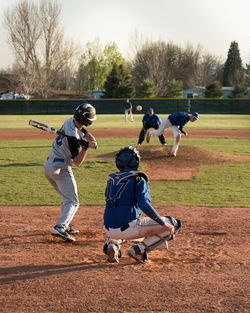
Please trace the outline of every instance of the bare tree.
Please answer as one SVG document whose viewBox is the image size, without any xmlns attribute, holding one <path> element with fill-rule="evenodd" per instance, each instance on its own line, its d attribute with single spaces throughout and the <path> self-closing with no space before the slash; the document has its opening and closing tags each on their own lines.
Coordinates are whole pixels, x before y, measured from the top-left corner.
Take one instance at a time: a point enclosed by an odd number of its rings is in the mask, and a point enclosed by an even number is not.
<svg viewBox="0 0 250 313">
<path fill-rule="evenodd" d="M 215 56 L 205 52 L 205 53 L 202 52 L 200 56 L 198 64 L 196 69 L 195 80 L 194 82 L 195 86 L 203 86 L 203 87 L 208 85 L 215 81 L 221 81 L 223 70 L 223 63 L 221 59 Z"/>
<path fill-rule="evenodd" d="M 148 42 L 144 43 L 143 47 L 137 53 L 132 63 L 132 72 L 134 84 L 137 92 L 145 79 L 148 79 L 154 82 L 156 91 L 158 95 L 163 95 L 166 90 L 166 83 L 169 79 L 170 73 L 171 72 L 166 70 L 168 64 L 167 63 L 166 55 L 169 47 L 165 42 L 159 41 L 154 43 L 148 41 Z"/>
<path fill-rule="evenodd" d="M 139 91 L 139 87 L 145 79 L 149 79 L 153 81 L 155 85 L 156 92 L 158 96 L 165 96 L 167 89 L 167 82 L 174 79 L 183 83 L 183 89 L 191 88 L 195 86 L 204 86 L 215 80 L 219 80 L 221 76 L 221 68 L 222 64 L 214 57 L 203 52 L 201 46 L 194 47 L 189 42 L 185 47 L 181 47 L 171 42 L 167 43 L 163 41 L 154 42 L 147 40 L 142 43 L 141 47 L 138 47 L 138 43 L 137 41 L 135 58 L 132 61 L 132 69 L 133 81 L 137 92 Z"/>
<path fill-rule="evenodd" d="M 162 97 L 166 93 L 167 83 L 170 80 L 175 79 L 183 82 L 184 87 L 191 85 L 191 82 L 199 54 L 199 52 L 194 50 L 189 45 L 185 50 L 172 42 L 166 43 L 163 41 L 159 41 L 155 42 L 145 42 L 140 51 L 139 49 L 132 63 L 133 67 L 133 79 L 137 91 L 143 80 L 147 78 L 153 81 L 155 85 L 157 94 Z"/>
<path fill-rule="evenodd" d="M 36 92 L 44 98 L 55 85 L 57 75 L 68 63 L 77 51 L 74 46 L 73 42 L 68 42 L 64 40 L 63 32 L 60 26 L 60 21 L 61 7 L 56 1 L 48 0 L 43 0 L 37 5 L 27 0 L 21 0 L 16 6 L 11 9 L 7 9 L 4 13 L 4 22 L 9 34 L 10 43 L 15 53 L 16 61 L 19 65 L 19 69 L 20 83 L 26 92 L 28 91 Z"/>
</svg>

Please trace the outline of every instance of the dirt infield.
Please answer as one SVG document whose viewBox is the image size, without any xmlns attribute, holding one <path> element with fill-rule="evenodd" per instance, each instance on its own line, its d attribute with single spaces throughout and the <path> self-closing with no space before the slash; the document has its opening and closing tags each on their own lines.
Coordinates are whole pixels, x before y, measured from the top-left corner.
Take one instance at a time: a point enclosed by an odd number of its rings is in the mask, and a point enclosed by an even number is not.
<svg viewBox="0 0 250 313">
<path fill-rule="evenodd" d="M 35 129 L 25 129 L 12 131 L 8 130 L 3 130 L 3 128 L 0 132 L 0 140 L 9 140 L 40 139 L 53 138 L 56 136 L 50 133 Z M 223 137 L 244 138 L 250 138 L 250 130 L 224 130 L 226 129 L 221 130 L 215 129 L 217 130 L 200 130 L 195 129 L 188 131 L 190 137 L 198 137 L 202 138 L 213 137 Z M 105 137 L 109 138 L 114 137 L 138 137 L 139 135 L 140 129 L 94 129 L 90 131 L 96 138 Z M 165 130 L 164 134 L 168 137 L 172 138 L 172 133 L 170 129 Z"/>
<path fill-rule="evenodd" d="M 198 166 L 204 165 L 239 162 L 250 161 L 250 156 L 244 156 L 229 154 L 222 152 L 215 151 L 196 146 L 181 146 L 178 151 L 178 154 L 176 158 L 168 157 L 171 150 L 171 146 L 149 146 L 146 145 L 137 147 L 140 153 L 141 159 L 146 165 L 148 178 L 152 180 L 162 180 L 166 179 L 171 180 L 183 180 L 192 179 L 198 171 Z M 116 151 L 108 154 L 100 155 L 97 158 L 105 159 L 113 163 Z"/>
<path fill-rule="evenodd" d="M 249 208 L 214 208 L 183 206 L 160 206 L 156 207 L 162 215 L 171 215 L 182 220 L 183 224 L 182 231 L 176 239 L 169 243 L 169 251 L 164 246 L 149 253 L 150 264 L 142 265 L 125 255 L 130 245 L 126 243 L 122 248 L 123 255 L 119 264 L 109 264 L 102 250 L 104 239 L 102 228 L 103 207 L 81 206 L 75 217 L 74 221 L 80 232 L 75 243 L 67 243 L 50 235 L 50 229 L 58 217 L 59 207 L 1 207 L 0 227 L 1 231 L 0 258 L 1 262 L 0 275 L 0 311 L 5 313 L 40 312 L 165 312 L 177 313 L 198 312 L 225 312 L 238 313 L 249 312 L 249 270 L 247 242 L 249 237 Z"/>
<path fill-rule="evenodd" d="M 50 231 L 58 217 L 60 208 L 56 206 L 1 206 L 0 211 L 0 312 L 9 313 L 48 313 L 83 313 L 87 312 L 104 313 L 145 312 L 184 313 L 250 313 L 249 290 L 250 286 L 249 275 L 249 208 L 196 207 L 192 206 L 177 205 L 175 206 L 155 206 L 161 215 L 170 215 L 182 220 L 183 226 L 180 234 L 169 245 L 169 251 L 163 246 L 149 253 L 150 264 L 142 265 L 127 256 L 126 252 L 132 243 L 125 243 L 122 248 L 123 255 L 119 264 L 109 264 L 102 252 L 104 237 L 102 226 L 103 206 L 80 206 L 74 220 L 74 226 L 80 230 L 76 243 L 67 243 L 50 235 Z M 249 156 L 239 156 L 213 151 L 199 147 L 181 146 L 178 152 L 178 158 L 165 158 L 170 147 L 145 145 L 139 147 L 141 157 L 146 164 L 150 179 L 191 179 L 196 173 L 199 165 L 233 162 L 249 161 Z M 54 135 L 38 130 L 19 130 L 14 133 L 0 130 L 0 140 L 13 140 L 54 138 Z M 225 137 L 250 138 L 250 131 L 199 131 L 192 130 L 192 137 Z M 96 137 L 114 137 L 113 130 L 97 130 L 93 132 Z M 116 136 L 137 136 L 139 130 L 116 130 Z M 114 153 L 97 157 L 113 161 Z"/>
</svg>

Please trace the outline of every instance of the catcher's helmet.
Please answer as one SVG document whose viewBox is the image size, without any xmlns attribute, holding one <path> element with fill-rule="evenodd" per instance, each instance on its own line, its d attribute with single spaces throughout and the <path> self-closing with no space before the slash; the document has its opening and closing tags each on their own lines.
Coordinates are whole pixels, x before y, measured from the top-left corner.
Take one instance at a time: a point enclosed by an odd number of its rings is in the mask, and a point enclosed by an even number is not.
<svg viewBox="0 0 250 313">
<path fill-rule="evenodd" d="M 83 125 L 87 126 L 91 125 L 94 120 L 96 120 L 96 110 L 91 104 L 87 103 L 82 103 L 84 104 L 80 104 L 75 110 L 74 113 L 74 117 L 76 121 Z"/>
<path fill-rule="evenodd" d="M 139 153 L 137 149 L 131 146 L 125 146 L 125 147 L 120 149 L 120 150 L 116 155 L 116 160 L 115 158 L 117 168 L 120 170 L 137 170 L 139 166 L 140 158 L 140 157 Z"/>
</svg>

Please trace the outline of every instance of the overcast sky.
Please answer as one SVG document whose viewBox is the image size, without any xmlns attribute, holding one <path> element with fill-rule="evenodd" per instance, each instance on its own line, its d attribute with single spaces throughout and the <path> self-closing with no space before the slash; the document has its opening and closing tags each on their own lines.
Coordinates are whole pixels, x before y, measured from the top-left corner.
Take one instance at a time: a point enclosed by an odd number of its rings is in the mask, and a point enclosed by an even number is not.
<svg viewBox="0 0 250 313">
<path fill-rule="evenodd" d="M 62 4 L 62 10 L 61 21 L 66 38 L 72 39 L 83 46 L 88 42 L 98 37 L 103 45 L 113 41 L 117 44 L 119 50 L 126 59 L 131 49 L 131 41 L 128 39 L 136 33 L 145 38 L 149 38 L 154 41 L 160 40 L 171 41 L 183 47 L 188 43 L 192 43 L 195 47 L 199 44 L 208 52 L 222 58 L 225 62 L 228 50 L 232 41 L 238 42 L 242 60 L 244 65 L 250 62 L 250 20 L 249 16 L 250 8 L 250 0 L 137 0 L 58 0 L 57 2 Z M 0 0 L 0 14 L 1 18 L 0 31 L 1 48 L 0 51 L 0 68 L 5 68 L 11 64 L 13 57 L 7 42 L 7 34 L 4 28 L 3 21 L 3 10 L 8 7 L 12 7 L 21 0 Z M 33 0 L 37 4 L 40 0 Z"/>
</svg>

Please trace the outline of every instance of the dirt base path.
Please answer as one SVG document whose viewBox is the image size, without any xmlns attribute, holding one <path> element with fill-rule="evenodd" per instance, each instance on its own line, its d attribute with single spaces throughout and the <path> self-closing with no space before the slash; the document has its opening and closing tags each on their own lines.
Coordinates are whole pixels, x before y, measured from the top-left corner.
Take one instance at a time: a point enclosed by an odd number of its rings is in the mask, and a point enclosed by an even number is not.
<svg viewBox="0 0 250 313">
<path fill-rule="evenodd" d="M 10 130 L 0 130 L 0 140 L 14 140 L 35 139 L 39 139 L 54 138 L 56 135 L 39 130 L 30 128 L 32 129 L 14 130 L 16 131 Z M 188 131 L 189 137 L 205 137 L 203 138 L 212 137 L 224 137 L 245 138 L 250 138 L 250 130 L 217 130 L 219 129 L 213 130 L 200 130 L 195 129 Z M 138 137 L 139 135 L 140 129 L 93 129 L 91 131 L 96 138 L 104 137 Z M 168 137 L 172 138 L 172 132 L 168 129 L 163 133 Z"/>
<path fill-rule="evenodd" d="M 249 298 L 249 256 L 247 246 L 249 235 L 249 208 L 212 208 L 184 206 L 156 206 L 161 215 L 171 215 L 182 220 L 183 226 L 181 233 L 169 245 L 169 251 L 163 246 L 149 253 L 150 264 L 143 265 L 128 257 L 126 253 L 130 245 L 126 243 L 122 248 L 123 255 L 119 264 L 108 264 L 102 250 L 104 240 L 102 228 L 103 207 L 99 206 L 80 206 L 74 221 L 80 232 L 75 243 L 67 243 L 50 235 L 51 228 L 58 217 L 59 207 L 20 207 L 1 207 L 0 234 L 0 292 L 1 312 L 10 313 L 51 312 L 60 313 L 77 312 L 160 312 L 183 313 L 210 312 L 245 313 L 250 311 Z"/>
</svg>

